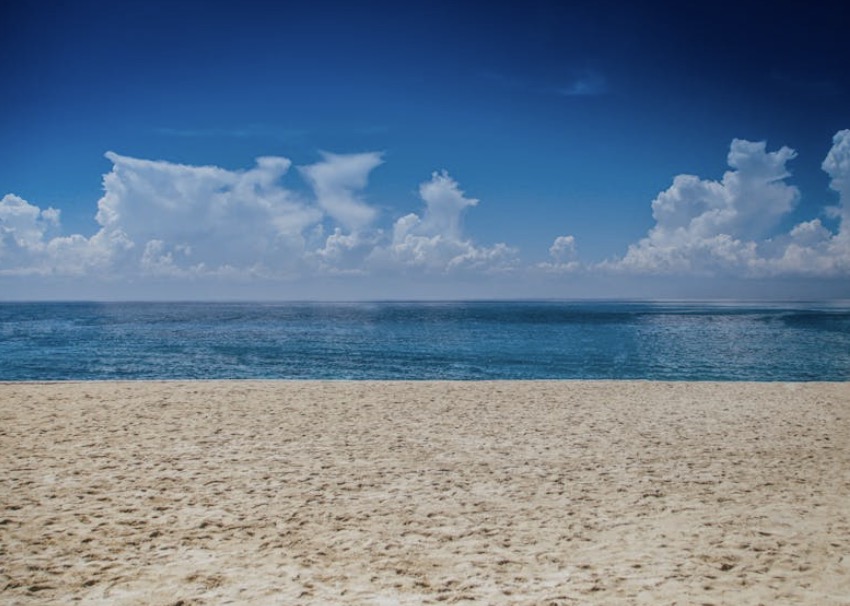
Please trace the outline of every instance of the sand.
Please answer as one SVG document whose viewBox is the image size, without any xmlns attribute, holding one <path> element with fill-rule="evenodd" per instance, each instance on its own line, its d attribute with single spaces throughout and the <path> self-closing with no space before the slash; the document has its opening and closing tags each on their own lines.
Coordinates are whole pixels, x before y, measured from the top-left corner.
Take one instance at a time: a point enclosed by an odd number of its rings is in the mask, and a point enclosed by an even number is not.
<svg viewBox="0 0 850 606">
<path fill-rule="evenodd" d="M 238 604 L 850 604 L 850 384 L 579 382 L 385 383 L 379 382 L 233 382 L 0 384 L 0 604 Z"/>
</svg>

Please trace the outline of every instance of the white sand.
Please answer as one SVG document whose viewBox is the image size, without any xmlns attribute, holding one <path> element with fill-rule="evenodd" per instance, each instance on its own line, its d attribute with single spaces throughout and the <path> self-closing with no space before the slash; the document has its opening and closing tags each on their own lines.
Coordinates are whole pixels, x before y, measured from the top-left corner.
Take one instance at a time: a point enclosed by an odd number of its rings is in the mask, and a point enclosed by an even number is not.
<svg viewBox="0 0 850 606">
<path fill-rule="evenodd" d="M 645 383 L 639 382 L 330 383 L 302 382 L 110 383 L 0 384 L 0 604 L 435 604 L 850 604 L 850 384 Z"/>
</svg>

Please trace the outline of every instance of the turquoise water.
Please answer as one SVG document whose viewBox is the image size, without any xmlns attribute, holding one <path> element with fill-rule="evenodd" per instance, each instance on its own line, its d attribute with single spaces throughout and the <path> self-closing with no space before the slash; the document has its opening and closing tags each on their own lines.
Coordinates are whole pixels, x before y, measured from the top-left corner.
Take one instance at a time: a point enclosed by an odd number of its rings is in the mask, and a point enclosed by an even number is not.
<svg viewBox="0 0 850 606">
<path fill-rule="evenodd" d="M 267 378 L 284 379 L 590 379 L 850 381 L 850 304 L 722 304 L 598 302 L 472 302 L 388 303 L 0 303 L 0 380 Z"/>
</svg>

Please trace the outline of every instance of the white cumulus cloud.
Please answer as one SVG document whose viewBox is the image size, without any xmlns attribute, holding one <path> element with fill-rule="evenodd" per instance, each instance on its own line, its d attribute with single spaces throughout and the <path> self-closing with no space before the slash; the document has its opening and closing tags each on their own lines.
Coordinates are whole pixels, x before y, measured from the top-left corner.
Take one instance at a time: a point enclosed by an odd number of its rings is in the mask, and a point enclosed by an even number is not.
<svg viewBox="0 0 850 606">
<path fill-rule="evenodd" d="M 466 197 L 456 181 L 451 178 L 446 171 L 432 173 L 432 179 L 421 184 L 419 188 L 419 194 L 426 206 L 420 225 L 417 229 L 420 233 L 435 235 L 439 234 L 447 237 L 456 239 L 461 237 L 461 226 L 462 214 L 466 208 L 476 206 L 479 200 Z"/>
<path fill-rule="evenodd" d="M 315 262 L 318 270 L 325 273 L 336 275 L 364 275 L 368 273 L 368 258 L 379 244 L 383 234 L 380 230 L 374 231 L 345 233 L 342 229 L 337 227 L 325 240 L 323 247 L 315 250 L 307 255 L 308 260 Z"/>
<path fill-rule="evenodd" d="M 581 268 L 575 237 L 570 235 L 556 237 L 549 249 L 550 256 L 552 260 L 548 262 L 539 263 L 537 267 L 549 272 L 563 273 L 576 271 Z"/>
<path fill-rule="evenodd" d="M 145 283 L 152 276 L 177 285 L 193 277 L 250 280 L 299 279 L 326 276 L 358 276 L 366 281 L 428 275 L 506 273 L 516 277 L 574 273 L 584 278 L 603 273 L 770 278 L 799 276 L 841 278 L 850 275 L 850 129 L 836 133 L 822 166 L 838 199 L 822 213 L 780 233 L 778 228 L 795 208 L 801 195 L 791 181 L 788 166 L 797 154 L 787 146 L 770 151 L 765 143 L 733 139 L 727 157 L 729 168 L 718 181 L 680 174 L 650 204 L 654 223 L 644 238 L 631 244 L 624 256 L 595 264 L 581 263 L 575 235 L 559 235 L 550 244 L 548 261 L 522 266 L 517 249 L 503 243 L 481 245 L 464 231 L 464 214 L 480 205 L 445 171 L 435 172 L 417 188 L 422 208 L 383 225 L 376 207 L 369 204 L 364 193 L 371 172 L 383 162 L 381 153 L 323 154 L 320 161 L 296 171 L 308 187 L 295 190 L 284 185 L 293 164 L 283 157 L 260 157 L 245 171 L 134 158 L 108 152 L 112 167 L 103 177 L 103 195 L 97 203 L 98 230 L 93 235 L 63 234 L 59 209 L 40 207 L 12 193 L 0 198 L 0 276 L 49 281 L 52 275 Z"/>
<path fill-rule="evenodd" d="M 838 205 L 831 208 L 829 214 L 838 219 L 837 231 L 833 233 L 824 227 L 819 219 L 801 223 L 794 227 L 789 234 L 790 240 L 781 257 L 766 263 L 768 269 L 776 273 L 827 275 L 841 275 L 850 273 L 850 130 L 841 130 L 833 137 L 833 145 L 822 164 L 822 168 L 831 178 L 830 187 L 839 194 Z"/>
<path fill-rule="evenodd" d="M 0 201 L 0 243 L 3 247 L 2 251 L 7 252 L 17 249 L 37 249 L 41 247 L 45 232 L 58 224 L 60 215 L 56 209 L 50 208 L 43 210 L 29 203 L 19 196 L 12 194 L 7 194 Z"/>
<path fill-rule="evenodd" d="M 833 139 L 833 145 L 823 163 L 822 168 L 831 178 L 830 187 L 839 194 L 839 203 L 835 209 L 835 214 L 841 221 L 839 237 L 843 239 L 850 238 L 850 128 L 837 132 Z"/>
<path fill-rule="evenodd" d="M 291 260 L 302 253 L 304 245 L 303 231 L 321 220 L 322 213 L 282 186 L 279 181 L 292 165 L 288 159 L 277 157 L 258 157 L 255 167 L 246 171 L 233 171 L 213 166 L 194 166 L 130 158 L 110 152 L 106 155 L 113 163 L 112 171 L 104 176 L 104 195 L 98 203 L 97 219 L 106 234 L 120 233 L 137 247 L 141 269 L 146 272 L 172 274 L 182 271 L 205 272 L 241 268 L 264 267 L 271 275 L 292 265 Z"/>
<path fill-rule="evenodd" d="M 115 253 L 130 249 L 133 245 L 121 231 L 109 233 L 102 230 L 90 238 L 79 235 L 61 236 L 60 212 L 52 208 L 42 209 L 13 194 L 7 194 L 0 202 L 0 275 L 81 275 L 105 272 L 114 260 Z"/>
<path fill-rule="evenodd" d="M 0 201 L 0 272 L 5 274 L 22 273 L 38 273 L 47 269 L 47 259 L 48 255 L 46 237 L 59 226 L 60 212 L 52 208 L 42 209 L 13 194 L 7 194 Z"/>
<path fill-rule="evenodd" d="M 502 271 L 513 268 L 516 264 L 516 250 L 502 243 L 489 247 L 478 246 L 463 235 L 462 218 L 465 209 L 478 205 L 477 199 L 467 197 L 458 184 L 446 171 L 432 173 L 432 178 L 419 186 L 419 194 L 426 206 L 422 215 L 411 213 L 398 219 L 393 226 L 391 241 L 388 245 L 376 248 L 370 259 L 377 267 L 418 268 L 436 272 L 444 272 L 463 269 Z"/>
<path fill-rule="evenodd" d="M 787 146 L 768 153 L 765 143 L 733 139 L 727 159 L 730 168 L 720 181 L 704 180 L 692 175 L 676 175 L 671 186 L 652 202 L 654 225 L 645 238 L 631 245 L 623 258 L 599 264 L 602 269 L 641 273 L 718 274 L 758 277 L 785 275 L 833 276 L 850 270 L 850 252 L 847 201 L 850 196 L 850 130 L 837 133 L 823 166 L 832 179 L 830 186 L 840 194 L 839 205 L 831 211 L 839 220 L 838 232 L 832 233 L 818 218 L 800 223 L 785 234 L 772 234 L 779 221 L 793 210 L 800 197 L 798 189 L 786 182 L 790 174 L 786 166 L 797 154 Z"/>
<path fill-rule="evenodd" d="M 436 173 L 418 189 L 425 206 L 421 215 L 411 214 L 398 220 L 388 232 L 374 225 L 378 212 L 360 197 L 371 170 L 383 162 L 379 153 L 340 155 L 323 153 L 321 161 L 298 170 L 315 194 L 309 198 L 281 185 L 292 163 L 283 157 L 260 157 L 251 169 L 236 171 L 214 166 L 197 166 L 135 158 L 107 152 L 112 168 L 103 178 L 104 193 L 97 205 L 98 232 L 91 236 L 61 234 L 60 212 L 52 208 L 42 209 L 10 193 L 0 201 L 0 271 L 4 274 L 68 274 L 133 279 L 148 277 L 183 278 L 200 276 L 286 278 L 319 274 L 354 275 L 422 269 L 441 273 L 463 268 L 486 270 L 516 264 L 515 251 L 504 244 L 480 247 L 463 235 L 462 214 L 479 201 L 467 196 L 447 173 Z"/>
</svg>

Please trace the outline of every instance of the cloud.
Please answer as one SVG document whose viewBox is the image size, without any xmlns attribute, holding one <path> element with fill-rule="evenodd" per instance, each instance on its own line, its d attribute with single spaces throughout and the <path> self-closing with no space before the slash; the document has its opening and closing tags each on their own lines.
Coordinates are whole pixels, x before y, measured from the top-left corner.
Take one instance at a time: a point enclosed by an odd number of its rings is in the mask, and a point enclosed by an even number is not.
<svg viewBox="0 0 850 606">
<path fill-rule="evenodd" d="M 735 237 L 751 237 L 763 235 L 778 223 L 781 218 L 793 209 L 800 196 L 797 188 L 783 182 L 790 174 L 784 165 L 797 154 L 786 146 L 775 152 L 767 152 L 765 142 L 756 143 L 734 139 L 727 157 L 728 165 L 735 170 L 727 171 L 720 182 L 703 180 L 691 175 L 678 175 L 669 189 L 659 195 L 652 203 L 653 216 L 656 221 L 656 235 L 660 237 L 684 228 L 694 235 L 704 237 L 725 234 Z"/>
<path fill-rule="evenodd" d="M 838 200 L 821 215 L 802 221 L 782 233 L 779 228 L 799 202 L 800 192 L 790 182 L 788 166 L 797 154 L 787 146 L 771 151 L 765 143 L 733 139 L 727 157 L 729 168 L 718 181 L 680 174 L 650 204 L 655 223 L 641 240 L 630 244 L 624 256 L 595 264 L 580 261 L 576 236 L 560 235 L 550 243 L 548 261 L 523 266 L 517 249 L 502 242 L 491 245 L 480 244 L 464 231 L 464 215 L 481 204 L 445 171 L 435 172 L 417 188 L 422 208 L 383 225 L 378 211 L 362 197 L 371 171 L 384 162 L 381 153 L 323 154 L 321 160 L 296 171 L 311 188 L 291 189 L 284 185 L 293 164 L 283 157 L 260 157 L 246 171 L 133 158 L 109 152 L 112 169 L 103 176 L 103 195 L 97 204 L 98 230 L 93 235 L 63 234 L 59 209 L 42 208 L 11 193 L 0 199 L 0 276 L 29 276 L 49 282 L 56 275 L 142 284 L 153 277 L 176 284 L 207 278 L 277 281 L 339 276 L 390 281 L 403 277 L 497 274 L 532 280 L 546 274 L 578 273 L 584 278 L 658 275 L 669 276 L 747 278 L 796 277 L 846 277 L 850 272 L 850 129 L 837 132 L 822 165 Z"/>
<path fill-rule="evenodd" d="M 607 79 L 599 72 L 592 70 L 582 70 L 575 73 L 573 78 L 567 86 L 560 89 L 560 94 L 564 96 L 575 97 L 597 96 L 606 94 L 609 90 Z"/>
<path fill-rule="evenodd" d="M 312 199 L 284 187 L 281 182 L 292 163 L 283 157 L 260 157 L 249 170 L 234 171 L 214 166 L 197 166 L 134 158 L 107 152 L 112 168 L 103 178 L 104 193 L 97 205 L 96 219 L 100 228 L 93 236 L 61 235 L 60 212 L 52 208 L 42 209 L 10 193 L 0 203 L 0 271 L 4 274 L 60 274 L 96 276 L 110 279 L 224 277 L 273 279 L 322 275 L 358 275 L 415 270 L 446 272 L 465 269 L 489 270 L 515 263 L 515 251 L 502 243 L 488 248 L 476 245 L 462 233 L 462 214 L 476 204 L 446 172 L 436 173 L 418 189 L 425 206 L 421 215 L 411 214 L 398 220 L 388 233 L 373 225 L 378 213 L 359 197 L 371 170 L 383 162 L 379 153 L 345 155 L 323 154 L 322 161 L 298 170 L 315 192 Z M 333 231 L 325 235 L 327 223 Z"/>
<path fill-rule="evenodd" d="M 45 237 L 59 225 L 60 212 L 52 208 L 42 210 L 16 195 L 7 193 L 0 201 L 0 272 L 5 274 L 37 272 L 41 270 L 47 253 L 45 241 Z"/>
<path fill-rule="evenodd" d="M 830 188 L 839 193 L 840 216 L 849 222 L 845 228 L 850 229 L 850 129 L 840 131 L 833 137 L 833 145 L 822 164 L 822 169 L 831 177 Z"/>
<path fill-rule="evenodd" d="M 577 244 L 574 236 L 570 235 L 558 236 L 548 250 L 553 261 L 547 262 L 539 263 L 537 267 L 545 271 L 557 273 L 564 273 L 573 272 L 579 270 L 582 266 L 578 258 Z"/>
<path fill-rule="evenodd" d="M 775 152 L 767 152 L 765 143 L 734 139 L 726 160 L 733 170 L 725 172 L 721 181 L 704 180 L 692 175 L 676 175 L 671 187 L 659 194 L 652 203 L 652 213 L 656 223 L 645 238 L 630 246 L 624 258 L 607 264 L 607 268 L 648 273 L 708 273 L 735 268 L 747 268 L 757 260 L 757 245 L 751 238 L 766 234 L 786 214 L 791 211 L 799 198 L 798 189 L 784 182 L 789 175 L 785 164 L 795 157 L 795 152 L 786 146 Z"/>
<path fill-rule="evenodd" d="M 421 184 L 419 188 L 419 195 L 426 204 L 425 212 L 417 231 L 422 234 L 437 235 L 442 235 L 448 238 L 457 239 L 461 237 L 461 225 L 462 215 L 465 209 L 477 205 L 479 200 L 466 197 L 464 192 L 460 190 L 458 183 L 451 178 L 446 171 L 432 173 L 432 179 Z"/>
<path fill-rule="evenodd" d="M 8 193 L 0 202 L 0 233 L 2 237 L 3 251 L 37 249 L 41 246 L 45 232 L 58 224 L 60 212 L 52 208 L 42 210 L 16 195 Z"/>
<path fill-rule="evenodd" d="M 571 261 L 575 259 L 577 255 L 575 238 L 571 235 L 566 236 L 560 236 L 556 238 L 549 250 L 552 257 L 559 262 Z"/>
<path fill-rule="evenodd" d="M 837 231 L 833 233 L 825 227 L 819 219 L 803 222 L 795 226 L 788 235 L 778 240 L 784 245 L 777 258 L 760 260 L 760 264 L 767 273 L 789 275 L 843 276 L 850 273 L 850 130 L 841 130 L 833 138 L 833 144 L 822 164 L 822 168 L 830 177 L 830 188 L 837 192 L 839 196 L 838 204 L 828 209 L 828 215 L 838 220 Z"/>
<path fill-rule="evenodd" d="M 261 270 L 271 274 L 292 269 L 291 259 L 300 255 L 305 247 L 303 231 L 321 220 L 323 213 L 280 185 L 279 181 L 292 165 L 288 159 L 277 157 L 258 157 L 255 168 L 245 171 L 232 171 L 212 166 L 191 166 L 167 162 L 135 159 L 109 152 L 105 156 L 114 163 L 112 171 L 104 176 L 104 195 L 98 204 L 97 220 L 105 234 L 121 234 L 134 245 L 140 255 L 140 267 L 144 272 L 173 275 L 182 271 L 197 273 L 228 271 L 233 268 Z"/>
<path fill-rule="evenodd" d="M 103 270 L 111 264 L 115 253 L 132 248 L 132 244 L 122 232 L 107 233 L 102 230 L 89 239 L 80 235 L 60 236 L 60 211 L 52 208 L 42 209 L 13 194 L 7 194 L 0 202 L 0 275 L 80 275 Z"/>
<path fill-rule="evenodd" d="M 434 272 L 448 272 L 458 270 L 506 271 L 516 266 L 516 250 L 502 243 L 489 247 L 477 246 L 462 234 L 462 217 L 465 209 L 478 205 L 477 199 L 467 197 L 458 184 L 446 171 L 433 173 L 430 180 L 422 183 L 419 188 L 419 195 L 426 205 L 422 215 L 411 213 L 398 219 L 393 226 L 391 244 L 375 249 L 369 260 L 377 267 L 403 269 L 416 268 Z"/>
<path fill-rule="evenodd" d="M 0 206 L 3 241 L 1 271 L 5 273 L 43 273 L 108 276 L 167 276 L 232 275 L 236 273 L 272 277 L 292 274 L 302 268 L 307 241 L 304 233 L 318 224 L 324 215 L 321 209 L 279 184 L 292 164 L 287 158 L 259 157 L 254 167 L 245 171 L 233 171 L 213 166 L 196 166 L 132 158 L 109 152 L 105 156 L 113 163 L 112 170 L 103 177 L 104 196 L 98 201 L 96 219 L 101 229 L 90 238 L 80 235 L 60 236 L 59 213 L 51 208 L 43 211 L 15 196 L 6 196 Z"/>
<path fill-rule="evenodd" d="M 346 232 L 339 227 L 325 239 L 324 246 L 309 254 L 308 258 L 317 263 L 317 268 L 326 273 L 341 275 L 394 275 L 399 273 L 423 272 L 435 274 L 443 274 L 467 271 L 490 272 L 507 271 L 517 266 L 516 250 L 502 243 L 490 247 L 477 245 L 463 233 L 462 219 L 466 209 L 476 206 L 479 201 L 466 195 L 455 180 L 443 171 L 433 173 L 431 179 L 420 184 L 419 195 L 425 206 L 421 214 L 411 213 L 398 219 L 388 233 L 381 229 L 367 227 Z"/>
<path fill-rule="evenodd" d="M 838 233 L 831 232 L 817 219 L 799 223 L 786 234 L 773 234 L 778 223 L 793 210 L 800 196 L 797 188 L 785 182 L 790 174 L 785 165 L 797 156 L 793 150 L 785 146 L 774 152 L 767 152 L 765 143 L 733 139 L 727 159 L 730 168 L 720 181 L 704 180 L 692 175 L 678 175 L 672 185 L 652 202 L 654 225 L 645 238 L 629 246 L 625 257 L 597 265 L 601 269 L 633 273 L 662 274 L 731 275 L 747 277 L 765 277 L 781 275 L 831 276 L 848 271 L 848 227 L 846 203 L 850 194 L 850 130 L 837 133 L 822 168 L 832 176 L 831 187 L 840 193 L 840 203 L 833 213 L 840 218 Z"/>
<path fill-rule="evenodd" d="M 334 275 L 364 275 L 368 273 L 368 259 L 383 236 L 383 232 L 377 231 L 364 233 L 360 232 L 345 233 L 341 228 L 335 228 L 334 232 L 325 239 L 324 246 L 307 255 L 309 259 L 317 263 L 317 269 L 322 272 Z"/>
<path fill-rule="evenodd" d="M 153 131 L 159 136 L 187 139 L 270 139 L 289 140 L 302 138 L 310 133 L 307 129 L 283 128 L 266 124 L 249 124 L 244 126 L 228 128 L 184 128 L 162 127 L 157 128 Z"/>
<path fill-rule="evenodd" d="M 835 275 L 850 273 L 850 130 L 841 130 L 833 138 L 833 144 L 822 164 L 822 168 L 830 177 L 830 188 L 837 192 L 839 196 L 838 205 L 829 209 L 829 214 L 838 220 L 837 232 L 833 233 L 826 229 L 818 219 L 797 225 L 790 233 L 791 241 L 777 266 L 779 271 L 808 274 Z"/>
<path fill-rule="evenodd" d="M 375 168 L 383 163 L 382 154 L 372 152 L 359 154 L 341 155 L 322 152 L 322 162 L 298 168 L 314 190 L 319 206 L 335 220 L 351 231 L 362 230 L 373 222 L 377 215 L 377 211 L 364 202 L 356 193 L 367 185 L 369 173 Z"/>
</svg>

